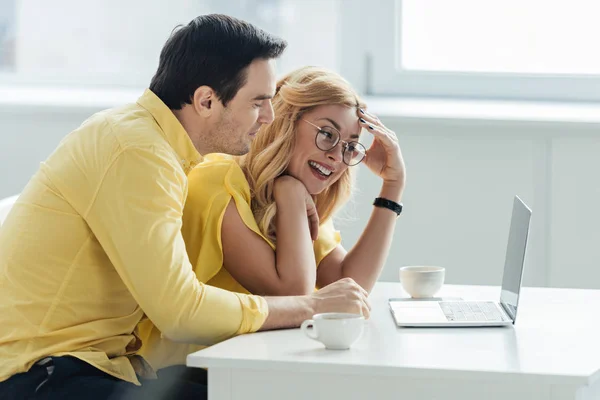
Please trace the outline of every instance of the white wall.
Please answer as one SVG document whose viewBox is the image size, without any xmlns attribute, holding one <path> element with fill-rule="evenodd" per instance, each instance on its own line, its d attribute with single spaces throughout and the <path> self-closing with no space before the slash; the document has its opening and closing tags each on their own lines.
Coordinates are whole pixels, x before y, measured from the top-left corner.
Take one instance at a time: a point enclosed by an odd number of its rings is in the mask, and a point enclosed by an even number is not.
<svg viewBox="0 0 600 400">
<path fill-rule="evenodd" d="M 44 160 L 54 149 L 64 136 L 83 122 L 91 113 L 91 109 L 84 109 L 69 112 L 52 108 L 42 110 L 38 109 L 33 112 L 28 112 L 26 107 L 19 111 L 13 109 L 5 110 L 0 106 L 0 199 L 19 192 L 38 168 L 40 162 Z"/>
<path fill-rule="evenodd" d="M 600 224 L 600 184 L 596 178 L 599 166 L 600 139 L 593 124 L 577 124 L 419 119 L 388 120 L 388 125 L 398 133 L 407 165 L 408 179 L 404 200 L 404 211 L 398 222 L 394 244 L 381 280 L 397 280 L 399 266 L 426 264 L 441 265 L 447 267 L 447 282 L 497 285 L 501 283 L 513 197 L 516 193 L 534 210 L 525 265 L 524 285 L 536 286 L 600 288 L 600 234 L 598 228 Z M 369 202 L 377 195 L 380 183 L 364 168 L 360 175 L 356 209 L 360 222 L 342 227 L 346 242 L 349 246 L 357 239 L 370 211 Z"/>
<path fill-rule="evenodd" d="M 341 0 L 269 0 L 251 1 L 191 0 L 152 1 L 150 6 L 146 0 L 107 0 L 92 3 L 72 0 L 56 0 L 51 3 L 43 0 L 29 0 L 18 4 L 16 15 L 16 74 L 0 75 L 0 81 L 12 82 L 90 86 L 101 85 L 134 87 L 147 85 L 156 70 L 158 63 L 160 50 L 175 26 L 187 23 L 196 16 L 207 13 L 222 13 L 242 18 L 286 39 L 290 45 L 278 62 L 281 73 L 305 65 L 319 65 L 339 70 L 340 16 Z"/>
<path fill-rule="evenodd" d="M 447 267 L 447 283 L 500 285 L 510 219 L 513 195 L 518 194 L 534 210 L 525 273 L 525 285 L 567 287 L 600 288 L 600 185 L 596 172 L 600 167 L 600 137 L 594 124 L 561 124 L 416 118 L 386 119 L 386 123 L 398 133 L 408 169 L 408 179 L 404 200 L 404 212 L 399 219 L 391 253 L 381 280 L 397 280 L 399 265 L 434 264 Z M 93 112 L 94 108 L 82 108 L 73 110 L 42 108 L 3 111 L 0 107 L 0 198 L 19 192 L 44 158 L 52 151 L 62 137 Z M 380 182 L 364 167 L 359 170 L 358 189 L 353 204 L 348 207 L 337 227 L 342 231 L 344 245 L 348 248 L 357 240 L 372 208 L 371 203 L 379 192 Z"/>
</svg>

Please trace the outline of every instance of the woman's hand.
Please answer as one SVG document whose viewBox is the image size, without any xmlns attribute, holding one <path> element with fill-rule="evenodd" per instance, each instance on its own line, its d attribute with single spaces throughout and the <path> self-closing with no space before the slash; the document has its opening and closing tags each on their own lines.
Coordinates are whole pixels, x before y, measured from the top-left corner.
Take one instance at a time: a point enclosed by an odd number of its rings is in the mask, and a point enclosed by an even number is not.
<svg viewBox="0 0 600 400">
<path fill-rule="evenodd" d="M 383 125 L 383 123 L 374 115 L 364 110 L 360 109 L 358 112 L 359 119 L 361 126 L 373 135 L 374 139 L 372 144 L 368 150 L 364 162 L 370 170 L 383 179 L 385 184 L 397 186 L 400 190 L 404 188 L 405 178 L 405 166 L 398 140 L 395 133 Z"/>
<path fill-rule="evenodd" d="M 292 176 L 284 175 L 277 178 L 274 183 L 273 193 L 278 209 L 284 206 L 291 205 L 300 200 L 305 208 L 309 225 L 309 228 L 312 240 L 316 240 L 318 235 L 319 225 L 319 218 L 315 204 L 313 199 L 302 182 Z"/>
</svg>

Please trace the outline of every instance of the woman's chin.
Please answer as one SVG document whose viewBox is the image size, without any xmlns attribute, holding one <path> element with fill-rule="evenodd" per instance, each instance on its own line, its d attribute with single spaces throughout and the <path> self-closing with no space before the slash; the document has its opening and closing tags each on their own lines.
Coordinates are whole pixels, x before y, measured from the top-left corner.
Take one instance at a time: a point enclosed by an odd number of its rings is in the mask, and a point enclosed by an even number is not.
<svg viewBox="0 0 600 400">
<path fill-rule="evenodd" d="M 314 196 L 319 194 L 329 187 L 334 182 L 330 179 L 323 180 L 322 178 L 313 176 L 303 176 L 302 182 L 306 188 L 308 193 Z"/>
<path fill-rule="evenodd" d="M 315 196 L 319 194 L 324 191 L 327 187 L 329 185 L 325 185 L 321 184 L 323 185 L 315 185 L 307 186 L 307 190 L 310 195 Z"/>
</svg>

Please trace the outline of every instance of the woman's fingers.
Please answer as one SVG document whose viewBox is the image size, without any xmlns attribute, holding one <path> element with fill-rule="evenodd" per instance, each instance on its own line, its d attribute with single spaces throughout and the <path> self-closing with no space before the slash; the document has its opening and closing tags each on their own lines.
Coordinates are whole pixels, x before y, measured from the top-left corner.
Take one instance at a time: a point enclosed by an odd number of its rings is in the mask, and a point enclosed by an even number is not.
<svg viewBox="0 0 600 400">
<path fill-rule="evenodd" d="M 319 226 L 320 222 L 316 206 L 311 196 L 307 192 L 305 198 L 307 215 L 311 237 L 313 241 L 317 240 L 318 236 Z"/>
<path fill-rule="evenodd" d="M 390 138 L 392 140 L 396 142 L 398 141 L 396 134 L 388 128 L 380 121 L 378 117 L 371 113 L 363 109 L 359 109 L 359 119 L 361 123 L 366 120 L 367 126 L 365 126 L 369 131 L 368 125 L 372 126 L 375 128 L 379 128 L 381 131 L 386 133 Z"/>
<path fill-rule="evenodd" d="M 361 117 L 359 121 L 362 127 L 373 134 L 377 138 L 379 138 L 384 145 L 389 146 L 393 146 L 397 144 L 397 139 L 393 133 L 394 132 L 389 132 L 383 127 L 377 125 Z"/>
</svg>

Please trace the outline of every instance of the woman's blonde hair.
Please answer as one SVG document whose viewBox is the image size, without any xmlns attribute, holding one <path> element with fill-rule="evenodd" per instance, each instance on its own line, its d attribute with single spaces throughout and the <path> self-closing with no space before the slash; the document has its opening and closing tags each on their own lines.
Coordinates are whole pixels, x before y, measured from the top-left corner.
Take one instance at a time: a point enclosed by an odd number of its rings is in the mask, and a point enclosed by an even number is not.
<svg viewBox="0 0 600 400">
<path fill-rule="evenodd" d="M 272 102 L 275 116 L 273 123 L 262 127 L 256 136 L 247 155 L 240 157 L 238 161 L 249 183 L 252 197 L 251 207 L 255 218 L 262 233 L 276 243 L 275 217 L 276 211 L 273 189 L 275 179 L 285 173 L 292 156 L 296 140 L 296 125 L 304 113 L 322 105 L 339 105 L 357 109 L 364 106 L 357 94 L 346 80 L 333 71 L 316 67 L 303 67 L 288 74 L 278 81 L 275 95 Z M 333 215 L 334 211 L 349 199 L 354 181 L 353 168 L 347 168 L 341 177 L 333 184 L 314 197 L 321 224 Z"/>
</svg>

